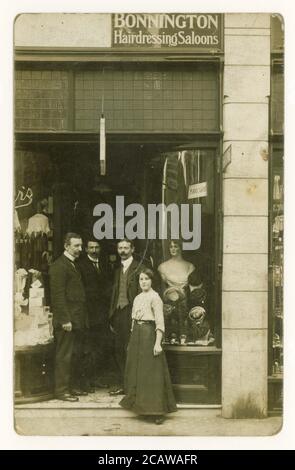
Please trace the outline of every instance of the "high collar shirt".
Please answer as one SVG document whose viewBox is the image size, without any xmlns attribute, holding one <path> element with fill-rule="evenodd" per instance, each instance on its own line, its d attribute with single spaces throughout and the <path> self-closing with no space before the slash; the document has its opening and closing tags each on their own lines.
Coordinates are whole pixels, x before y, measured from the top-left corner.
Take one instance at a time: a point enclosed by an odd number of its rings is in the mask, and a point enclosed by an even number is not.
<svg viewBox="0 0 295 470">
<path fill-rule="evenodd" d="M 125 273 L 132 263 L 133 259 L 133 256 L 130 256 L 129 258 L 125 260 L 121 260 L 121 262 L 123 269 L 123 273 Z"/>
<path fill-rule="evenodd" d="M 73 264 L 75 261 L 75 257 L 71 255 L 66 251 L 64 251 L 64 256 L 67 257 Z"/>
</svg>

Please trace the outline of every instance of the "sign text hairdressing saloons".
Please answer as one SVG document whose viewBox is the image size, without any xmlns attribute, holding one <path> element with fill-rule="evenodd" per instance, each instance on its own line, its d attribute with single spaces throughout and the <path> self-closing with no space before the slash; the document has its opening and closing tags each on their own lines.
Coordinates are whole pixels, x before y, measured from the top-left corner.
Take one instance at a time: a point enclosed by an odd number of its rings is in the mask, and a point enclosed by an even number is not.
<svg viewBox="0 0 295 470">
<path fill-rule="evenodd" d="M 143 48 L 158 51 L 165 49 L 173 50 L 178 48 L 185 49 L 189 48 L 203 51 L 220 51 L 222 48 L 222 15 L 213 13 L 117 13 L 112 15 L 112 46 L 115 48 Z"/>
</svg>

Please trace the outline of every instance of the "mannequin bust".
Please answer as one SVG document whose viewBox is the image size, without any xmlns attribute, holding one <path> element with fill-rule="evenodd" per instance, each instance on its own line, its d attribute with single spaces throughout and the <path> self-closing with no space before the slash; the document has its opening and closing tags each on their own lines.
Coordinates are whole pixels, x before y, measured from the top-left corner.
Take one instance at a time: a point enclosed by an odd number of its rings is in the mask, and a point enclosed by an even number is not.
<svg viewBox="0 0 295 470">
<path fill-rule="evenodd" d="M 195 269 L 193 264 L 183 259 L 181 245 L 180 241 L 171 240 L 169 247 L 171 258 L 164 262 L 159 265 L 158 270 L 162 280 L 166 287 L 177 287 L 183 289 L 188 285 L 188 277 Z"/>
<path fill-rule="evenodd" d="M 183 259 L 182 255 L 181 242 L 172 240 L 169 245 L 170 259 L 160 264 L 158 268 L 159 273 L 163 282 L 164 313 L 166 329 L 165 334 L 165 341 L 177 344 L 181 341 L 181 344 L 185 344 L 187 333 L 187 319 L 188 307 L 187 303 L 188 285 L 188 279 L 190 275 L 195 269 L 193 264 Z"/>
</svg>

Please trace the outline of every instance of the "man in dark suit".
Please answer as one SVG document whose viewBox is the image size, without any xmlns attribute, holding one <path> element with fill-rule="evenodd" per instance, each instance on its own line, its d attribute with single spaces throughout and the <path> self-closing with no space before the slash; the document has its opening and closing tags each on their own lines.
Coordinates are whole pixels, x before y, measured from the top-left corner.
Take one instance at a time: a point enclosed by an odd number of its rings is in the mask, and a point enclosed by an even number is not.
<svg viewBox="0 0 295 470">
<path fill-rule="evenodd" d="M 75 381 L 79 380 L 83 374 L 83 344 L 85 332 L 88 323 L 87 314 L 85 292 L 80 273 L 75 261 L 79 258 L 82 248 L 82 241 L 80 235 L 73 233 L 67 233 L 65 237 L 64 244 L 65 251 L 50 267 L 49 273 L 50 277 L 51 304 L 53 315 L 53 324 L 56 349 L 55 358 L 55 396 L 59 399 L 73 402 L 78 400 L 77 395 L 88 394 L 78 391 L 73 390 L 76 385 Z"/>
<path fill-rule="evenodd" d="M 129 340 L 131 325 L 131 317 L 133 302 L 136 295 L 140 292 L 138 280 L 141 268 L 145 267 L 133 258 L 134 247 L 133 242 L 127 239 L 118 241 L 117 246 L 118 255 L 121 259 L 121 266 L 115 272 L 113 288 L 109 315 L 111 328 L 113 335 L 114 358 L 117 368 L 117 383 L 110 392 L 111 395 L 117 395 L 125 393 L 123 387 L 127 348 Z"/>
<path fill-rule="evenodd" d="M 101 245 L 97 240 L 91 238 L 86 241 L 85 249 L 86 255 L 80 257 L 78 263 L 82 278 L 85 290 L 89 324 L 89 328 L 86 335 L 86 353 L 87 357 L 86 362 L 87 366 L 86 375 L 85 390 L 91 392 L 95 392 L 95 386 L 100 387 L 104 386 L 99 378 L 99 374 L 103 373 L 108 361 L 107 353 L 109 333 L 108 323 L 109 291 L 109 276 L 101 255 Z"/>
</svg>

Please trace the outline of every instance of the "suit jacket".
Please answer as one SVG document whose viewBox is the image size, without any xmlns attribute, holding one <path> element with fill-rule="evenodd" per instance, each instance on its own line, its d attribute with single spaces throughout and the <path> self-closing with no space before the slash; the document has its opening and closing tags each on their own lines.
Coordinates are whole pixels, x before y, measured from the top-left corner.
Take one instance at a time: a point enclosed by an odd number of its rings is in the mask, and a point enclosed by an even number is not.
<svg viewBox="0 0 295 470">
<path fill-rule="evenodd" d="M 107 313 L 109 305 L 109 285 L 110 285 L 108 272 L 99 259 L 99 266 L 100 268 L 99 273 L 91 261 L 87 256 L 83 256 L 78 261 L 78 265 L 81 273 L 85 291 L 87 308 L 88 310 L 89 326 L 101 325 L 107 321 Z"/>
<path fill-rule="evenodd" d="M 132 308 L 133 302 L 135 297 L 140 293 L 139 280 L 140 268 L 144 268 L 144 266 L 134 259 L 129 267 L 127 274 L 127 295 L 129 302 L 130 307 Z M 116 310 L 118 300 L 119 290 L 120 276 L 121 266 L 115 270 L 113 287 L 110 307 L 109 314 L 110 319 Z"/>
<path fill-rule="evenodd" d="M 80 329 L 86 327 L 88 323 L 86 304 L 85 292 L 80 273 L 77 267 L 74 267 L 68 258 L 63 254 L 51 265 L 49 270 L 50 282 L 51 304 L 53 315 L 53 325 L 55 328 L 71 321 L 73 329 Z"/>
</svg>

